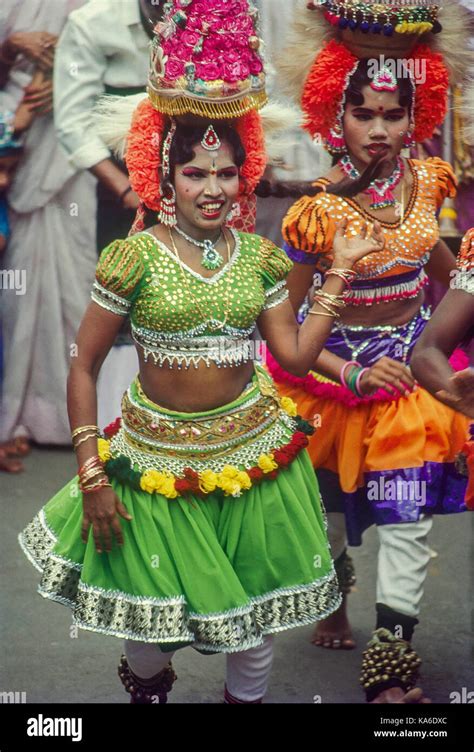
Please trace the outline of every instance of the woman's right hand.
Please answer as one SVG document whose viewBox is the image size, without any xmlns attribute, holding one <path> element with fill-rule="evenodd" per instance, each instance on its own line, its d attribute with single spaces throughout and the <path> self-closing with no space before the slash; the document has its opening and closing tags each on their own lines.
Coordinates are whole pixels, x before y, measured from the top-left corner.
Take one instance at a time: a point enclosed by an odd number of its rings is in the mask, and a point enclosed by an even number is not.
<svg viewBox="0 0 474 752">
<path fill-rule="evenodd" d="M 415 381 L 409 369 L 402 364 L 388 357 L 384 356 L 363 374 L 360 384 L 360 391 L 365 397 L 374 394 L 380 387 L 396 397 L 401 395 L 408 396 L 415 386 Z"/>
<path fill-rule="evenodd" d="M 119 516 L 128 521 L 133 519 L 115 493 L 111 487 L 105 487 L 91 493 L 83 494 L 83 518 L 81 536 L 83 543 L 88 543 L 89 530 L 91 526 L 97 552 L 102 553 L 104 549 L 109 553 L 112 549 L 112 535 L 114 535 L 119 545 L 124 545 L 123 536 L 120 523 Z"/>
</svg>

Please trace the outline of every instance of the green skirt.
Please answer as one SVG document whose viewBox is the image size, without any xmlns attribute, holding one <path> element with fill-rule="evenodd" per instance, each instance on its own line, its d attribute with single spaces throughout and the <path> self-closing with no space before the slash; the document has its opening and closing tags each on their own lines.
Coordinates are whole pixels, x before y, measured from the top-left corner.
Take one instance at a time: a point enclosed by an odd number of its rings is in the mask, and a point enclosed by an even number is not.
<svg viewBox="0 0 474 752">
<path fill-rule="evenodd" d="M 97 553 L 91 531 L 87 545 L 81 541 L 82 499 L 76 476 L 41 509 L 19 537 L 20 545 L 30 561 L 42 574 L 38 593 L 72 608 L 73 622 L 80 628 L 118 637 L 159 644 L 164 651 L 190 645 L 203 652 L 239 652 L 261 644 L 264 636 L 322 619 L 337 609 L 341 601 L 326 534 L 326 521 L 311 461 L 304 447 L 298 420 L 283 410 L 270 377 L 257 365 L 252 381 L 238 399 L 218 409 L 199 413 L 178 413 L 161 408 L 144 396 L 137 377 L 123 397 L 121 419 L 107 449 L 106 469 L 115 492 L 134 519 L 128 522 L 120 518 L 125 545 L 113 544 L 112 552 Z M 237 485 L 228 484 L 233 472 L 237 474 Z M 177 490 L 170 491 L 170 477 L 175 479 Z"/>
</svg>

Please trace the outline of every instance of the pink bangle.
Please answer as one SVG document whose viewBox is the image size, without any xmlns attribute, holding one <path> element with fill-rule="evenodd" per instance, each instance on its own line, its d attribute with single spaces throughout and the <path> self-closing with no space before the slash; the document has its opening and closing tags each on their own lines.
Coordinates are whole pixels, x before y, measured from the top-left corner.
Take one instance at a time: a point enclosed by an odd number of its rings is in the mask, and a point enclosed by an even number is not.
<svg viewBox="0 0 474 752">
<path fill-rule="evenodd" d="M 341 369 L 340 374 L 340 379 L 341 383 L 344 387 L 348 388 L 347 384 L 345 380 L 345 369 L 350 365 L 352 365 L 357 367 L 361 367 L 360 363 L 356 361 L 349 361 L 344 363 Z"/>
<path fill-rule="evenodd" d="M 342 279 L 346 286 L 349 291 L 351 291 L 352 287 L 350 282 L 342 273 L 337 270 L 335 270 L 329 269 L 325 274 L 326 277 L 331 276 L 337 276 L 341 279 Z"/>
<path fill-rule="evenodd" d="M 370 368 L 363 368 L 361 372 L 359 374 L 356 380 L 355 387 L 356 392 L 357 392 L 359 397 L 363 397 L 363 394 L 361 393 L 360 384 L 362 378 L 364 374 L 370 370 Z"/>
</svg>

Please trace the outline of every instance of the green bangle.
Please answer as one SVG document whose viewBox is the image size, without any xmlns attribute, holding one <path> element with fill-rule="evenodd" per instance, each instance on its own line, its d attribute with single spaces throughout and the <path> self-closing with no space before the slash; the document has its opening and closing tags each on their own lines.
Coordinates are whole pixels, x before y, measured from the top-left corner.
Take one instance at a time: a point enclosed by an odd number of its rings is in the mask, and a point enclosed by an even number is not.
<svg viewBox="0 0 474 752">
<path fill-rule="evenodd" d="M 356 388 L 356 384 L 358 376 L 362 372 L 363 368 L 361 367 L 353 367 L 349 374 L 349 375 L 346 379 L 347 386 L 354 395 L 358 397 L 360 396 Z"/>
</svg>

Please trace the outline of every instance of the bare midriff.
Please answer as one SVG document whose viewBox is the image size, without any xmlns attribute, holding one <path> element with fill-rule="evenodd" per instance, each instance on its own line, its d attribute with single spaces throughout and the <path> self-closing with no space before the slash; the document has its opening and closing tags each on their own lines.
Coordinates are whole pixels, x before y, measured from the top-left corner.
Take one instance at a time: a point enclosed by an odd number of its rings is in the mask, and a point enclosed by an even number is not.
<svg viewBox="0 0 474 752">
<path fill-rule="evenodd" d="M 254 371 L 254 366 L 252 361 L 237 366 L 218 367 L 214 362 L 208 366 L 204 363 L 200 363 L 197 367 L 179 368 L 175 365 L 171 367 L 160 367 L 149 361 L 145 362 L 141 349 L 138 345 L 137 349 L 140 366 L 140 381 L 144 392 L 149 399 L 164 408 L 181 412 L 197 412 L 210 410 L 224 405 L 236 399 L 243 391 L 252 378 Z"/>
</svg>

